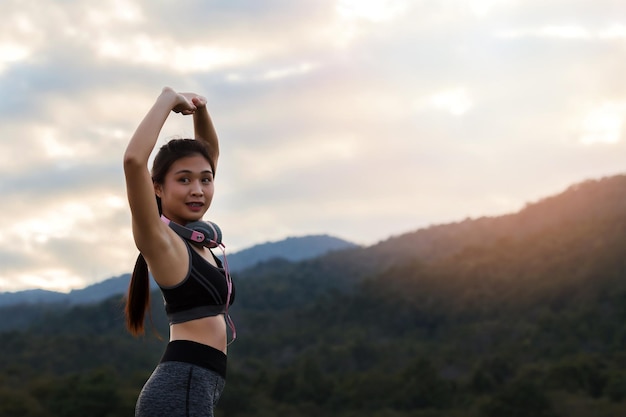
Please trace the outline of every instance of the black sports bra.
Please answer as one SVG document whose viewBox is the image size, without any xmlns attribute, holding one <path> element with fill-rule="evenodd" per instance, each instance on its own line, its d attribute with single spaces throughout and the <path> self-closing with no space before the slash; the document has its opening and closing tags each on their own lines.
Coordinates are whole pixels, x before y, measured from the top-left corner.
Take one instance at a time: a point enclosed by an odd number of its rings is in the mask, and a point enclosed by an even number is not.
<svg viewBox="0 0 626 417">
<path fill-rule="evenodd" d="M 221 261 L 213 255 L 218 267 L 212 265 L 190 246 L 188 242 L 184 240 L 189 254 L 189 270 L 183 281 L 174 286 L 163 286 L 159 285 L 164 299 L 166 313 L 170 324 L 182 323 L 193 320 L 227 313 L 227 298 L 229 306 L 233 303 L 235 296 L 235 290 L 230 277 L 223 267 Z"/>
</svg>

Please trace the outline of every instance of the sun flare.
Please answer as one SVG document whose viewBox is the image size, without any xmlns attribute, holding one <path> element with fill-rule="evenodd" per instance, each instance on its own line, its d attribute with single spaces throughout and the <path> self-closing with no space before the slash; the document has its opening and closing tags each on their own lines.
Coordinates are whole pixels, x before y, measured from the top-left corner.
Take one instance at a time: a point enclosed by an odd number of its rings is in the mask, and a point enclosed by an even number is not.
<svg viewBox="0 0 626 417">
<path fill-rule="evenodd" d="M 583 129 L 584 133 L 580 139 L 581 143 L 588 145 L 600 143 L 609 144 L 613 144 L 617 143 L 621 140 L 624 118 L 626 111 L 626 103 L 606 103 L 592 111 L 586 116 L 583 122 Z"/>
</svg>

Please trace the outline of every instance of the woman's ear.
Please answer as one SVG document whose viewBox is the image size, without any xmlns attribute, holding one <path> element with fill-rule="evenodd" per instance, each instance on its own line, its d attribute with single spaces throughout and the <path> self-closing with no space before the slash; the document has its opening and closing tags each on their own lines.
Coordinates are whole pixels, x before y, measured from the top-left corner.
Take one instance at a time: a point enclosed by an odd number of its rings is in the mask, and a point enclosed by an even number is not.
<svg viewBox="0 0 626 417">
<path fill-rule="evenodd" d="M 161 184 L 159 184 L 155 182 L 154 184 L 153 182 L 154 187 L 155 195 L 160 198 L 161 198 L 162 190 L 162 188 Z"/>
</svg>

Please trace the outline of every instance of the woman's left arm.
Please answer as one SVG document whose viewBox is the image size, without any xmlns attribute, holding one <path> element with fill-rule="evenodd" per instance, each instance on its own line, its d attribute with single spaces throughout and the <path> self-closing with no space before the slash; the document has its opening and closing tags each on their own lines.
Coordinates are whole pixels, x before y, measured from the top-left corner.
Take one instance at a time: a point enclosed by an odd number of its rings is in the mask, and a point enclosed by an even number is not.
<svg viewBox="0 0 626 417">
<path fill-rule="evenodd" d="M 195 139 L 203 141 L 207 146 L 214 166 L 213 168 L 216 169 L 219 153 L 219 144 L 218 137 L 213 124 L 212 120 L 206 107 L 207 101 L 205 97 L 190 93 L 182 93 L 196 106 L 196 110 L 193 114 L 194 128 Z"/>
</svg>

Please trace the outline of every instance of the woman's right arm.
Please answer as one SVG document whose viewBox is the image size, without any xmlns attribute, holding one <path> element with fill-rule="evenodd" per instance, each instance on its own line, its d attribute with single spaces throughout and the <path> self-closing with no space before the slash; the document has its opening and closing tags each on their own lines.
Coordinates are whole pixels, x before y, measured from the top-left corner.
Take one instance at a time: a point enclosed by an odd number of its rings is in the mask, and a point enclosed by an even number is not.
<svg viewBox="0 0 626 417">
<path fill-rule="evenodd" d="M 151 153 L 155 146 L 160 132 L 171 111 L 187 114 L 192 114 L 195 110 L 195 106 L 184 97 L 170 88 L 166 87 L 138 126 L 131 139 L 124 155 L 124 169 L 126 181 L 127 195 L 131 211 L 133 234 L 136 246 L 149 259 L 151 254 L 157 253 L 168 241 L 168 235 L 159 215 L 156 200 L 153 182 L 147 165 Z"/>
</svg>

